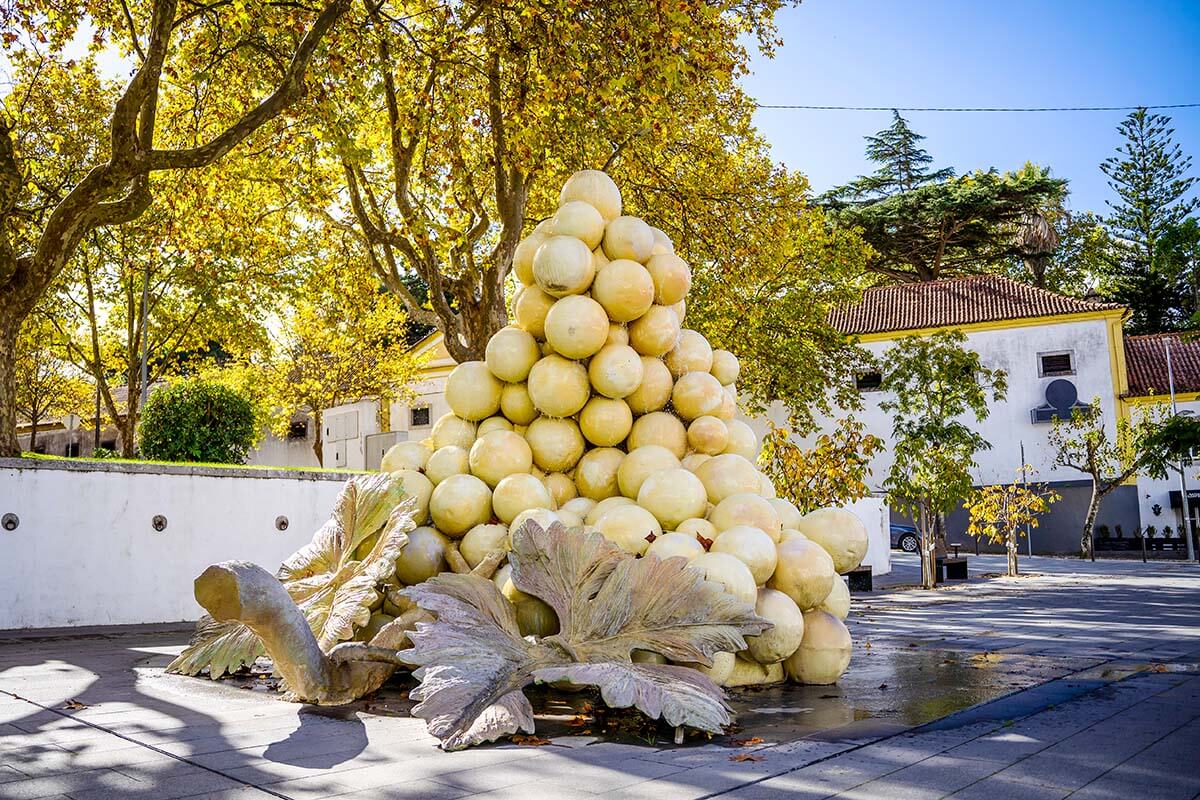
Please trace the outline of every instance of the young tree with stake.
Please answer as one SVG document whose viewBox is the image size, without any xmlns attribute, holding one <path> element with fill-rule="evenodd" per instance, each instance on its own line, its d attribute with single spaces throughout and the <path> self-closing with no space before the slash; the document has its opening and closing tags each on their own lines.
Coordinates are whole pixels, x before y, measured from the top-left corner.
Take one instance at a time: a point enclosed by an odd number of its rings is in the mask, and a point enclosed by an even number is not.
<svg viewBox="0 0 1200 800">
<path fill-rule="evenodd" d="M 1018 539 L 1027 530 L 1038 526 L 1040 516 L 1049 510 L 1049 505 L 1062 498 L 1053 491 L 1038 487 L 1030 488 L 1021 483 L 1015 481 L 1010 484 L 997 484 L 984 487 L 971 498 L 966 507 L 970 518 L 968 534 L 977 537 L 986 537 L 991 544 L 1005 544 L 1007 559 L 1007 576 L 1014 577 L 1018 576 Z"/>
</svg>

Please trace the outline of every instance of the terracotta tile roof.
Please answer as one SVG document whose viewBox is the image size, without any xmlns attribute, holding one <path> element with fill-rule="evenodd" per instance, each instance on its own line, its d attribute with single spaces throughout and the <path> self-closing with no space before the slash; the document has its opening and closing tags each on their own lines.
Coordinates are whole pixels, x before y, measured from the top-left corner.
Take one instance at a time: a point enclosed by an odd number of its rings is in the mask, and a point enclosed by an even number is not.
<svg viewBox="0 0 1200 800">
<path fill-rule="evenodd" d="M 1170 343 L 1171 357 L 1176 393 L 1200 391 L 1200 339 L 1181 339 L 1178 334 L 1155 334 L 1125 337 L 1125 349 L 1129 394 L 1133 396 L 1142 396 L 1168 393 L 1169 387 L 1166 353 L 1166 344 Z"/>
<path fill-rule="evenodd" d="M 988 275 L 946 279 L 929 282 L 900 284 L 867 289 L 859 303 L 832 310 L 829 318 L 833 327 L 847 335 L 948 327 L 975 323 L 1061 315 L 1124 308 L 1119 304 L 1074 298 L 1034 287 L 1002 276 Z"/>
</svg>

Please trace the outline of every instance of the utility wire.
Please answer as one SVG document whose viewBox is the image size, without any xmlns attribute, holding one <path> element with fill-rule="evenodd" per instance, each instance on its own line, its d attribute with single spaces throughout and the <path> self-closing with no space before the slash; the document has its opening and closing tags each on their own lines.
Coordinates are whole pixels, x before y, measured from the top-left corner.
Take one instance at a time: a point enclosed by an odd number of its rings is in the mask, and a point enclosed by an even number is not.
<svg viewBox="0 0 1200 800">
<path fill-rule="evenodd" d="M 976 112 L 999 113 L 1083 112 L 1118 111 L 1131 111 L 1144 108 L 1148 110 L 1163 109 L 1180 109 L 1200 107 L 1200 103 L 1191 103 L 1131 106 L 1090 106 L 1068 107 L 921 107 L 875 106 L 806 105 L 790 104 L 772 104 L 756 103 L 757 108 L 767 109 L 815 110 L 820 111 L 884 111 L 972 113 Z"/>
</svg>

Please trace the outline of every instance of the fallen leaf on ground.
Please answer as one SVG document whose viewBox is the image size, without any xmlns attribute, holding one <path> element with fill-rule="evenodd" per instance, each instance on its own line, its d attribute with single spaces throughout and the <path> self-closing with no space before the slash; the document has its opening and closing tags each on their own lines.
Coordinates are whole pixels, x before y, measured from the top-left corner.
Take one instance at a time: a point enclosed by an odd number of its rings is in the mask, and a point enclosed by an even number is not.
<svg viewBox="0 0 1200 800">
<path fill-rule="evenodd" d="M 739 754 L 730 757 L 730 760 L 734 762 L 760 762 L 766 759 L 762 756 L 751 754 Z"/>
<path fill-rule="evenodd" d="M 745 739 L 733 739 L 732 742 L 735 746 L 744 747 L 752 746 L 762 744 L 765 740 L 756 736 Z"/>
<path fill-rule="evenodd" d="M 1157 673 L 1165 673 L 1169 671 L 1165 664 L 1160 663 L 1156 663 L 1150 667 L 1150 672 Z"/>
<path fill-rule="evenodd" d="M 515 744 L 523 746 L 542 746 L 551 745 L 551 740 L 533 735 L 515 735 L 509 738 Z"/>
<path fill-rule="evenodd" d="M 79 710 L 89 708 L 90 706 L 75 699 L 69 699 L 61 708 L 65 710 Z"/>
</svg>

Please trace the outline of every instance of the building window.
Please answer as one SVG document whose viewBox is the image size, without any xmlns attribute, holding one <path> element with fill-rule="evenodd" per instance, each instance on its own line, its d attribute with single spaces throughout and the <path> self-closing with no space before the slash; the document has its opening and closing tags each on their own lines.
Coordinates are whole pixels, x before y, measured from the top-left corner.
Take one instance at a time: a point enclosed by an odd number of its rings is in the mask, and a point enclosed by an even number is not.
<svg viewBox="0 0 1200 800">
<path fill-rule="evenodd" d="M 115 439 L 108 440 L 103 440 L 101 443 L 101 447 L 110 450 L 115 451 L 117 444 Z"/>
<path fill-rule="evenodd" d="M 882 384 L 882 376 L 880 372 L 869 372 L 856 375 L 856 387 L 859 392 L 879 391 Z"/>
<path fill-rule="evenodd" d="M 410 428 L 424 427 L 430 425 L 430 409 L 427 405 L 426 407 L 414 408 L 410 409 Z"/>
<path fill-rule="evenodd" d="M 290 423 L 287 435 L 287 440 L 303 440 L 308 438 L 308 425 L 307 420 L 297 420 Z"/>
<path fill-rule="evenodd" d="M 80 444 L 77 442 L 71 442 L 66 445 L 65 450 L 65 457 L 78 457 L 80 453 Z"/>
<path fill-rule="evenodd" d="M 1039 369 L 1039 377 L 1051 377 L 1071 375 L 1075 374 L 1072 351 L 1059 351 L 1061 352 L 1040 353 L 1038 357 Z"/>
</svg>

